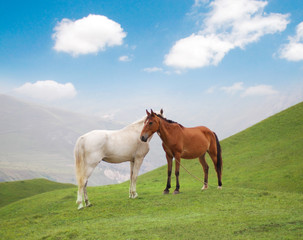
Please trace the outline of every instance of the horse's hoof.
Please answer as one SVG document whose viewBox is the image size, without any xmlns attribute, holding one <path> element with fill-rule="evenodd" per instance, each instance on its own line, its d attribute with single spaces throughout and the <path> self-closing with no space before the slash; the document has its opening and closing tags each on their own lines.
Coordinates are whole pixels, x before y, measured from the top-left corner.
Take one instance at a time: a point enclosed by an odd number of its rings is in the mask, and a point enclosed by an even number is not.
<svg viewBox="0 0 303 240">
<path fill-rule="evenodd" d="M 180 193 L 179 190 L 175 190 L 173 194 L 179 194 Z"/>
<path fill-rule="evenodd" d="M 222 190 L 222 186 L 218 186 L 218 189 Z"/>
<path fill-rule="evenodd" d="M 82 210 L 84 208 L 82 203 L 78 206 L 78 210 Z"/>
<path fill-rule="evenodd" d="M 85 206 L 87 207 L 91 207 L 92 205 L 87 199 L 85 202 Z"/>
<path fill-rule="evenodd" d="M 202 191 L 208 189 L 208 188 L 209 187 L 204 185 L 201 189 Z"/>
<path fill-rule="evenodd" d="M 138 195 L 135 191 L 135 193 L 131 193 L 129 197 L 129 198 L 134 199 L 138 197 Z"/>
<path fill-rule="evenodd" d="M 169 194 L 169 190 L 165 190 L 164 189 L 163 194 Z"/>
</svg>

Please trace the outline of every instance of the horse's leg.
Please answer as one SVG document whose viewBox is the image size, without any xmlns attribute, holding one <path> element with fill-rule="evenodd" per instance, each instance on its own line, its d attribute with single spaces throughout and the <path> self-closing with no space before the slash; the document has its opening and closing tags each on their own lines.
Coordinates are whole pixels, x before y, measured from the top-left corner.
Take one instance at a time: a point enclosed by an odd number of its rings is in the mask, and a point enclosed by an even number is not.
<svg viewBox="0 0 303 240">
<path fill-rule="evenodd" d="M 207 163 L 205 158 L 205 154 L 203 154 L 203 155 L 199 157 L 200 164 L 202 165 L 204 173 L 204 184 L 201 190 L 206 190 L 208 187 L 208 173 L 209 167 Z"/>
<path fill-rule="evenodd" d="M 82 197 L 84 193 L 84 181 L 79 181 L 78 184 L 78 188 L 77 199 L 76 203 L 78 204 L 78 210 L 82 209 L 83 208 Z"/>
<path fill-rule="evenodd" d="M 218 189 L 222 189 L 221 173 L 221 171 L 222 170 L 218 169 L 217 162 L 217 153 L 213 151 L 209 151 L 209 154 L 212 160 L 217 174 L 218 182 Z"/>
<path fill-rule="evenodd" d="M 167 173 L 168 177 L 167 178 L 167 184 L 165 190 L 164 189 L 163 194 L 168 194 L 169 192 L 170 187 L 171 189 L 171 181 L 172 165 L 172 156 L 171 156 L 166 153 L 167 165 L 168 166 Z"/>
<path fill-rule="evenodd" d="M 181 160 L 180 156 L 176 155 L 175 158 L 175 168 L 176 184 L 176 189 L 174 190 L 174 194 L 178 194 L 179 192 L 180 185 L 179 182 L 179 177 L 180 161 Z"/>
<path fill-rule="evenodd" d="M 84 195 L 85 204 L 86 208 L 88 206 L 92 206 L 88 200 L 86 187 L 87 187 L 88 179 L 87 177 L 83 177 L 78 183 L 78 195 L 76 203 L 78 204 L 78 210 L 82 209 L 84 206 L 82 200 L 83 202 L 82 196 Z"/>
<path fill-rule="evenodd" d="M 84 186 L 84 195 L 85 203 L 86 207 L 90 207 L 93 205 L 89 202 L 88 198 L 87 193 L 87 186 L 88 180 L 87 180 Z"/>
<path fill-rule="evenodd" d="M 83 194 L 85 198 L 86 192 L 87 179 L 86 172 L 86 166 L 82 166 L 82 168 L 80 169 L 78 169 L 77 174 L 78 190 L 76 203 L 78 204 L 78 210 L 82 209 L 84 207 L 83 204 Z"/>
<path fill-rule="evenodd" d="M 83 187 L 82 192 L 84 196 L 84 200 L 86 208 L 87 207 L 91 207 L 93 205 L 89 202 L 87 194 L 87 188 L 86 190 L 88 179 L 93 172 L 95 168 L 98 164 L 100 162 L 94 162 L 94 163 L 89 165 L 87 164 L 84 178 L 83 179 L 85 183 Z M 79 205 L 78 209 L 79 209 L 83 208 L 83 204 L 81 208 L 80 207 Z"/>
<path fill-rule="evenodd" d="M 141 157 L 139 158 L 135 158 L 134 163 L 132 176 L 131 181 L 131 185 L 130 198 L 134 198 L 138 197 L 138 195 L 136 191 L 136 183 L 138 174 L 143 161 L 143 158 Z"/>
<path fill-rule="evenodd" d="M 131 198 L 132 184 L 133 169 L 134 167 L 134 161 L 130 161 L 130 181 L 129 194 L 129 198 Z"/>
</svg>

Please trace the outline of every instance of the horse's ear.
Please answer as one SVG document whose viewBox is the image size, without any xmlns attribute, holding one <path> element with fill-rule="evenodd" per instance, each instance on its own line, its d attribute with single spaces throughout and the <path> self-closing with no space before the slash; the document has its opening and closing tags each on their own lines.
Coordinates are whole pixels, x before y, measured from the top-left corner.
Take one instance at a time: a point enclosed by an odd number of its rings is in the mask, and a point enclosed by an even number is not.
<svg viewBox="0 0 303 240">
<path fill-rule="evenodd" d="M 154 116 L 155 114 L 151 108 L 151 115 Z"/>
<path fill-rule="evenodd" d="M 149 117 L 150 115 L 150 114 L 146 108 L 146 112 Z"/>
<path fill-rule="evenodd" d="M 163 109 L 161 107 L 160 113 L 163 117 Z"/>
</svg>

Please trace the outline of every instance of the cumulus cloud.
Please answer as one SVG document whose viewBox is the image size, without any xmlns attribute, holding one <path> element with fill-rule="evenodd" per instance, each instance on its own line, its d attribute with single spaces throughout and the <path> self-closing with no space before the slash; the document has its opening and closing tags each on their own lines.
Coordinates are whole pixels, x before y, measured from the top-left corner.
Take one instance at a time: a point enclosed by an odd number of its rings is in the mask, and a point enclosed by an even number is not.
<svg viewBox="0 0 303 240">
<path fill-rule="evenodd" d="M 180 68 L 197 68 L 209 65 L 216 65 L 222 60 L 224 56 L 233 46 L 232 44 L 226 41 L 222 40 L 214 34 L 206 36 L 193 34 L 186 38 L 177 41 L 170 51 L 170 52 L 165 58 L 165 64 L 169 66 Z"/>
<path fill-rule="evenodd" d="M 240 92 L 242 97 L 255 96 L 266 96 L 273 95 L 279 93 L 277 90 L 273 89 L 274 88 L 270 85 L 258 85 L 254 86 L 246 87 L 243 86 L 243 82 L 237 82 L 230 86 L 225 86 L 220 88 L 220 89 L 228 94 L 233 95 Z M 213 91 L 206 91 L 209 93 L 213 93 Z"/>
<path fill-rule="evenodd" d="M 161 72 L 164 70 L 162 68 L 156 67 L 152 67 L 150 68 L 145 68 L 142 70 L 149 73 L 156 72 Z"/>
<path fill-rule="evenodd" d="M 232 86 L 226 87 L 221 87 L 221 90 L 225 91 L 227 93 L 231 94 L 235 94 L 235 93 L 244 89 L 243 84 L 243 82 L 236 82 L 238 83 L 234 83 Z"/>
<path fill-rule="evenodd" d="M 279 92 L 275 90 L 269 85 L 259 85 L 255 86 L 249 87 L 242 93 L 244 94 L 240 95 L 244 97 L 249 96 L 264 96 L 273 95 L 278 93 Z"/>
<path fill-rule="evenodd" d="M 194 3 L 194 7 L 200 7 L 200 6 L 209 2 L 209 0 L 195 0 Z"/>
<path fill-rule="evenodd" d="M 287 39 L 289 39 L 289 43 L 281 47 L 279 54 L 280 58 L 283 58 L 289 61 L 299 61 L 303 60 L 303 22 L 301 22 L 296 28 L 296 35 Z"/>
<path fill-rule="evenodd" d="M 86 17 L 73 21 L 69 19 L 63 19 L 60 23 L 59 21 L 54 29 L 55 32 L 52 36 L 55 41 L 54 49 L 59 52 L 65 52 L 74 56 L 85 54 L 96 53 L 100 51 L 104 51 L 108 47 L 110 47 L 122 45 L 123 39 L 127 36 L 120 24 L 110 19 L 105 16 L 99 15 L 90 14 Z"/>
<path fill-rule="evenodd" d="M 18 88 L 14 89 L 15 92 L 24 96 L 41 100 L 50 101 L 52 101 L 67 98 L 71 98 L 75 97 L 77 93 L 75 88 L 72 83 L 70 83 L 62 84 L 52 80 L 47 80 L 43 81 L 38 81 L 34 83 L 26 83 Z"/>
<path fill-rule="evenodd" d="M 202 30 L 176 42 L 165 57 L 164 62 L 166 65 L 178 68 L 198 68 L 213 65 L 217 65 L 229 51 L 235 48 L 242 48 L 251 43 L 256 42 L 264 35 L 284 31 L 289 22 L 288 18 L 288 14 L 270 13 L 268 14 L 263 11 L 268 1 L 246 0 L 240 0 L 236 1 L 226 0 L 215 0 L 208 3 L 211 10 L 206 16 L 203 22 Z M 198 3 L 206 1 L 196 1 L 194 5 L 202 5 Z"/>
<path fill-rule="evenodd" d="M 124 62 L 130 62 L 132 60 L 129 56 L 125 55 L 123 56 L 121 56 L 119 57 L 119 61 Z"/>
<path fill-rule="evenodd" d="M 213 94 L 216 89 L 216 86 L 212 86 L 208 88 L 205 92 L 208 94 Z"/>
</svg>

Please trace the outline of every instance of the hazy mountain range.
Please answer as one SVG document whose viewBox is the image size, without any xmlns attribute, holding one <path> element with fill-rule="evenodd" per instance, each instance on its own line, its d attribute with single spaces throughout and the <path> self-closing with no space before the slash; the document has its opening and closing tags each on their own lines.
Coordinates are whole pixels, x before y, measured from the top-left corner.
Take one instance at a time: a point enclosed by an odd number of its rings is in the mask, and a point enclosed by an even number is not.
<svg viewBox="0 0 303 240">
<path fill-rule="evenodd" d="M 9 96 L 0 94 L 0 181 L 7 181 L 28 179 L 42 177 L 60 182 L 64 182 L 75 183 L 73 148 L 78 137 L 87 132 L 96 129 L 121 129 L 124 125 L 114 122 L 101 119 L 96 117 L 79 114 L 26 102 L 20 100 Z M 89 180 L 89 185 L 101 185 L 121 182 L 129 179 L 129 163 L 117 164 L 110 164 L 101 162 Z M 151 142 L 151 150 L 144 161 L 140 171 L 142 174 L 166 163 L 163 151 L 158 136 L 154 136 L 154 138 Z"/>
</svg>

